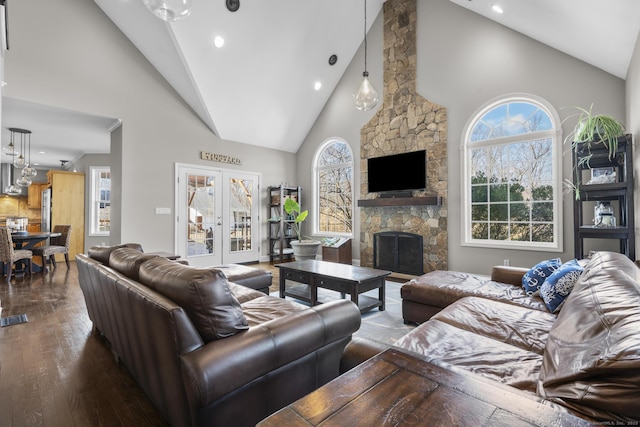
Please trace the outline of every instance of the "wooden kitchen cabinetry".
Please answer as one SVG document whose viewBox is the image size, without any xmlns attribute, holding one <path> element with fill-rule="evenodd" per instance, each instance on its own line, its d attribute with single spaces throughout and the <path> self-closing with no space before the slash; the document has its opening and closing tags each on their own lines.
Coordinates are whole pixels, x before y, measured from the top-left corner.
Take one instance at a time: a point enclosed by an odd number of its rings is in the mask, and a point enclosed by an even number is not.
<svg viewBox="0 0 640 427">
<path fill-rule="evenodd" d="M 28 188 L 27 208 L 32 209 L 40 209 L 41 207 L 42 191 L 49 185 L 45 183 L 32 183 Z"/>
<path fill-rule="evenodd" d="M 84 189 L 85 191 L 84 182 L 85 178 L 83 173 L 58 170 L 50 170 L 47 175 L 49 184 L 51 187 L 51 224 L 52 228 L 56 225 L 72 225 L 72 229 L 69 253 L 70 259 L 75 259 L 75 255 L 84 252 Z"/>
</svg>

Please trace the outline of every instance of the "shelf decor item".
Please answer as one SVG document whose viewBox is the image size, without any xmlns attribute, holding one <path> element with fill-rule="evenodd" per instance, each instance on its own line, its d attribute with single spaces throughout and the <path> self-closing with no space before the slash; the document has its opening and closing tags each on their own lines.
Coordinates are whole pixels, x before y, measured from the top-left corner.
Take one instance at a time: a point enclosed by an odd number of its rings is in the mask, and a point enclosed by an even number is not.
<svg viewBox="0 0 640 427">
<path fill-rule="evenodd" d="M 598 202 L 594 208 L 594 227 L 616 227 L 616 217 L 615 219 L 613 208 L 609 202 Z"/>
<path fill-rule="evenodd" d="M 601 184 L 612 183 L 616 182 L 616 172 L 613 167 L 605 167 L 601 168 L 591 168 L 591 178 L 589 182 L 587 182 L 588 185 L 597 184 Z"/>
</svg>

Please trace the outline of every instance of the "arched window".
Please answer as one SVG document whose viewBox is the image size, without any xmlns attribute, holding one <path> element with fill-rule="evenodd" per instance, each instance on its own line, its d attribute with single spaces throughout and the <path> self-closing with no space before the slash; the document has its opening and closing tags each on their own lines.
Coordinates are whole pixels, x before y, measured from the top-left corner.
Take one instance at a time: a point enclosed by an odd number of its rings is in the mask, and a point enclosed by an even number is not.
<svg viewBox="0 0 640 427">
<path fill-rule="evenodd" d="M 480 109 L 470 120 L 463 135 L 464 176 L 463 187 L 465 220 L 464 245 L 502 248 L 562 251 L 561 154 L 560 123 L 556 112 L 546 101 L 529 95 L 512 95 L 489 103 Z"/>
<path fill-rule="evenodd" d="M 344 140 L 331 139 L 318 148 L 314 161 L 315 210 L 318 214 L 315 217 L 314 232 L 318 234 L 351 236 L 353 227 L 353 171 L 354 167 L 352 150 Z"/>
</svg>

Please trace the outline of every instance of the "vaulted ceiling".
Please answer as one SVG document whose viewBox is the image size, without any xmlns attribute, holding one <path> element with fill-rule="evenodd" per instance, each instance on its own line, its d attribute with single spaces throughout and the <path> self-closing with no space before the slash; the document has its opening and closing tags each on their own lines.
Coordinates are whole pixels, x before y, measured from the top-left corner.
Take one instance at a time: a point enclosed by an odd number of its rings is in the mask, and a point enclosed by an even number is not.
<svg viewBox="0 0 640 427">
<path fill-rule="evenodd" d="M 228 11 L 225 0 L 192 0 L 191 15 L 176 22 L 166 23 L 150 13 L 140 0 L 119 1 L 94 0 L 149 60 L 212 130 L 222 138 L 292 152 L 297 151 L 363 40 L 363 0 L 328 0 L 316 1 L 282 0 L 241 1 L 237 12 Z M 624 79 L 640 27 L 640 0 L 538 0 L 534 2 L 518 0 L 450 0 L 453 2 Z M 368 27 L 381 11 L 384 0 L 367 0 Z M 226 41 L 221 48 L 214 47 L 214 40 L 218 35 Z M 505 12 L 499 16 L 490 7 L 499 3 Z M 332 66 L 327 62 L 332 54 L 337 54 L 338 62 Z M 323 85 L 319 91 L 314 90 L 315 81 Z"/>
<path fill-rule="evenodd" d="M 318 1 L 280 0 L 240 1 L 240 10 L 230 13 L 224 0 L 192 0 L 191 15 L 172 24 L 161 21 L 148 11 L 141 0 L 93 0 L 154 66 L 208 127 L 223 139 L 293 152 L 297 151 L 363 41 L 363 0 L 326 0 Z M 538 0 L 534 2 L 518 0 L 449 0 L 452 2 L 624 79 L 640 28 L 640 0 Z M 8 141 L 8 127 L 21 127 L 20 117 L 29 114 L 29 106 L 12 99 L 3 103 L 2 141 Z M 71 147 L 74 136 L 65 134 L 57 138 L 56 117 L 40 131 L 50 136 L 63 151 L 54 155 L 53 159 L 80 157 L 79 147 Z M 94 131 L 104 135 L 115 122 L 112 118 L 85 117 Z M 381 11 L 384 0 L 367 0 L 368 27 Z M 105 152 L 104 136 L 92 152 Z M 218 35 L 226 41 L 221 48 L 215 47 L 214 40 Z M 490 7 L 498 3 L 505 12 L 497 15 Z M 338 55 L 336 65 L 329 65 L 330 55 Z M 66 112 L 78 119 L 82 120 L 82 113 Z M 45 108 L 38 114 L 58 114 Z M 317 81 L 323 86 L 318 90 L 313 89 Z"/>
</svg>

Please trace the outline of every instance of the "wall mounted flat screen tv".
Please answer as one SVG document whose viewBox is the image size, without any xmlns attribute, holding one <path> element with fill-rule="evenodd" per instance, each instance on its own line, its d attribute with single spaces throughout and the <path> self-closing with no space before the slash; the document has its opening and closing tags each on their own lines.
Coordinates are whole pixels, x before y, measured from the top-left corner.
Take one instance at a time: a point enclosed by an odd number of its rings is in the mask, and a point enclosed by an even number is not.
<svg viewBox="0 0 640 427">
<path fill-rule="evenodd" d="M 368 192 L 390 192 L 426 189 L 426 150 L 421 150 L 412 152 L 372 158 L 368 159 Z"/>
</svg>

